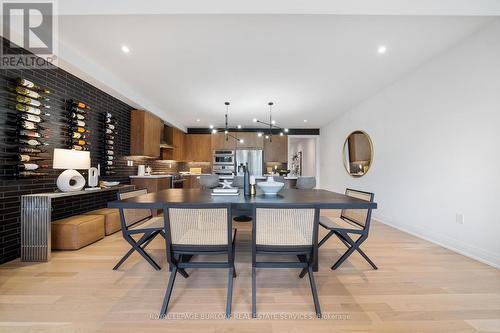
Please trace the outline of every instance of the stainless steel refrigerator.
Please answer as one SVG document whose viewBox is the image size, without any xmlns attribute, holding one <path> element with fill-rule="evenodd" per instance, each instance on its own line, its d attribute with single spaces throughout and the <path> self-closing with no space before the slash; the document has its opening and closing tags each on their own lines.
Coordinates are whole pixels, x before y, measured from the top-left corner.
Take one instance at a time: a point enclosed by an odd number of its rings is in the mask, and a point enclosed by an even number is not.
<svg viewBox="0 0 500 333">
<path fill-rule="evenodd" d="M 236 162 L 237 172 L 239 171 L 238 168 L 241 164 L 246 165 L 248 162 L 249 174 L 255 176 L 261 176 L 263 168 L 263 151 L 260 149 L 237 149 L 236 152 Z"/>
</svg>

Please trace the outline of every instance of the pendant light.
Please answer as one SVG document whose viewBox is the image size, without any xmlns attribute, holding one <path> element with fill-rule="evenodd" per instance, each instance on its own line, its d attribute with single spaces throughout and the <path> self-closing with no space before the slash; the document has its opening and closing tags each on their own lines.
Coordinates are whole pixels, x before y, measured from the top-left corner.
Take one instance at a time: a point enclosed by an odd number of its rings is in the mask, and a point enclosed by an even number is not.
<svg viewBox="0 0 500 333">
<path fill-rule="evenodd" d="M 276 121 L 272 118 L 272 108 L 274 104 L 273 102 L 269 102 L 268 104 L 269 108 L 269 122 L 262 121 L 256 118 L 253 119 L 253 122 L 262 124 L 268 126 L 268 129 L 269 133 L 265 135 L 265 139 L 269 139 L 272 143 L 273 129 L 277 129 L 280 131 L 278 135 L 282 136 L 289 131 L 288 128 L 282 128 L 276 125 Z M 259 137 L 263 135 L 263 133 L 259 133 L 257 134 Z"/>
</svg>

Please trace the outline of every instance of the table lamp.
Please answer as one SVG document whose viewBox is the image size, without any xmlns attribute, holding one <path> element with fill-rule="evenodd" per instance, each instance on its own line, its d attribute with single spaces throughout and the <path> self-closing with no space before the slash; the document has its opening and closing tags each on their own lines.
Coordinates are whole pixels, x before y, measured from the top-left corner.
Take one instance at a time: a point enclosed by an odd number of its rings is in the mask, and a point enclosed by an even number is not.
<svg viewBox="0 0 500 333">
<path fill-rule="evenodd" d="M 85 184 L 85 179 L 76 169 L 90 169 L 90 151 L 80 151 L 65 149 L 59 149 L 54 149 L 53 162 L 53 169 L 67 169 L 61 173 L 57 179 L 57 187 L 63 192 L 81 191 Z"/>
</svg>

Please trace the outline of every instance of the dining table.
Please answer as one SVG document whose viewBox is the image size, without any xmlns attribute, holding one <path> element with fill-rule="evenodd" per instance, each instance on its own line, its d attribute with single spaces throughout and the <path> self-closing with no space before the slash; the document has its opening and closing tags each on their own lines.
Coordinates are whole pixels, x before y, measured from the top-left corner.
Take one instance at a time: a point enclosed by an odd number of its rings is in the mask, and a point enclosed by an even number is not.
<svg viewBox="0 0 500 333">
<path fill-rule="evenodd" d="M 311 205 L 320 209 L 377 209 L 377 203 L 363 200 L 327 190 L 321 189 L 283 189 L 275 195 L 267 195 L 258 190 L 254 196 L 245 196 L 241 191 L 236 195 L 213 195 L 212 190 L 206 189 L 167 189 L 159 191 L 136 196 L 122 200 L 112 201 L 108 203 L 108 208 L 135 209 L 163 209 L 165 204 L 176 204 L 189 205 L 230 203 L 232 215 L 236 216 L 242 212 L 246 212 L 251 215 L 255 204 L 266 203 L 271 203 L 276 205 L 301 204 Z M 316 263 L 313 271 L 317 271 L 318 268 Z"/>
<path fill-rule="evenodd" d="M 196 189 L 166 189 L 160 191 L 137 196 L 121 200 L 112 201 L 107 204 L 109 208 L 161 209 L 166 204 L 172 203 L 189 205 L 204 204 L 230 203 L 232 210 L 246 210 L 251 211 L 254 205 L 262 203 L 284 204 L 308 204 L 320 209 L 377 209 L 377 203 L 363 200 L 327 190 L 321 189 L 285 189 L 279 192 L 275 195 L 268 195 L 258 190 L 255 196 L 246 196 L 241 192 L 236 195 L 213 195 L 212 190 Z"/>
</svg>

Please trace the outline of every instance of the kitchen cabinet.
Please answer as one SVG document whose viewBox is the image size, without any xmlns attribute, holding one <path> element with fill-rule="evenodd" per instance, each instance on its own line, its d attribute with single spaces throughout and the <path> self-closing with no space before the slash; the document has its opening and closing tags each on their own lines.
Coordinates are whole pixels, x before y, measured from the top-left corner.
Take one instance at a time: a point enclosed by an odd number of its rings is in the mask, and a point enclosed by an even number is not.
<svg viewBox="0 0 500 333">
<path fill-rule="evenodd" d="M 239 142 L 237 144 L 237 148 L 256 148 L 260 149 L 264 148 L 264 136 L 258 136 L 256 132 L 238 132 L 233 134 L 238 137 L 240 139 L 244 140 L 243 144 Z"/>
<path fill-rule="evenodd" d="M 130 155 L 135 156 L 139 156 L 160 157 L 160 140 L 163 127 L 163 123 L 161 119 L 153 114 L 143 110 L 133 110 L 131 114 L 130 151 Z"/>
<path fill-rule="evenodd" d="M 218 132 L 220 133 L 211 134 L 211 145 L 212 151 L 215 150 L 227 149 L 228 150 L 234 150 L 236 147 L 236 143 L 235 139 L 231 138 L 229 138 L 226 142 L 225 135 L 223 132 Z"/>
<path fill-rule="evenodd" d="M 166 138 L 165 139 L 166 143 L 172 147 L 166 148 L 162 148 L 162 159 L 164 160 L 185 161 L 185 133 L 178 129 L 174 127 L 170 127 L 166 129 L 165 134 Z"/>
<path fill-rule="evenodd" d="M 168 176 L 142 176 L 140 177 L 135 177 L 131 178 L 131 184 L 134 185 L 136 189 L 147 189 L 148 193 L 152 193 L 171 188 L 171 184 L 172 178 Z M 161 210 L 152 209 L 153 216 L 157 216 Z"/>
<path fill-rule="evenodd" d="M 183 177 L 184 179 L 183 188 L 193 189 L 197 189 L 201 188 L 199 180 L 200 176 L 201 175 L 184 175 Z"/>
<path fill-rule="evenodd" d="M 271 162 L 288 163 L 288 136 L 284 135 L 285 136 L 273 135 L 271 143 L 268 139 L 264 141 L 264 162 L 267 163 Z"/>
<path fill-rule="evenodd" d="M 205 162 L 212 162 L 212 154 L 211 141 L 212 139 L 210 134 L 185 134 L 184 151 L 186 161 Z"/>
</svg>

